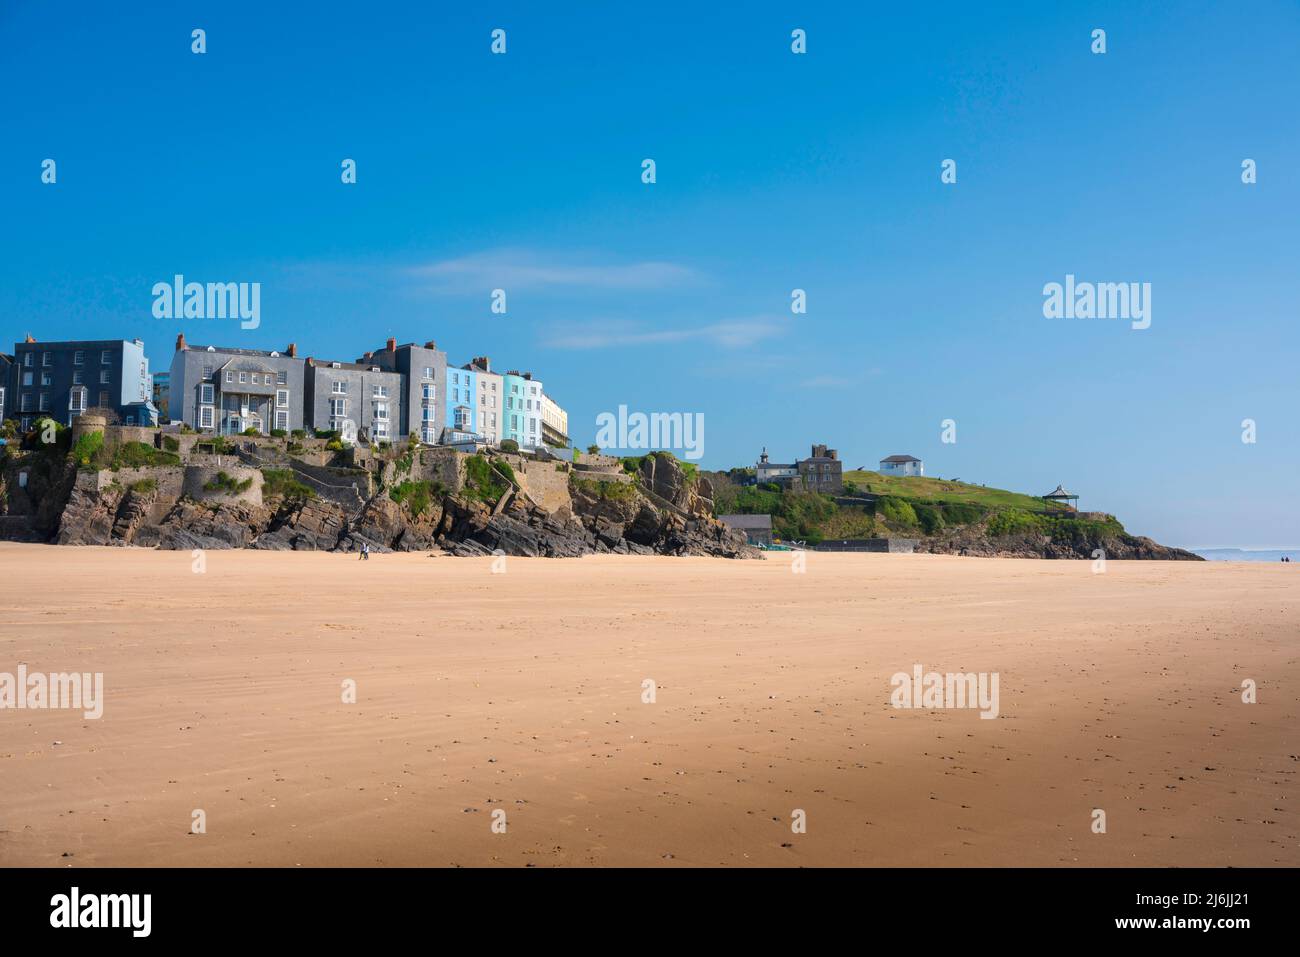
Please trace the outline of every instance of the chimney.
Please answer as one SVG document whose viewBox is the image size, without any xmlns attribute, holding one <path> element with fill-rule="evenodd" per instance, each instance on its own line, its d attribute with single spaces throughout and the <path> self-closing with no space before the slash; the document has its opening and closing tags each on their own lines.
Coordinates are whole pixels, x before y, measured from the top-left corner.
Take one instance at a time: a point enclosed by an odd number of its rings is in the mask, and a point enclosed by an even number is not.
<svg viewBox="0 0 1300 957">
<path fill-rule="evenodd" d="M 27 333 L 25 339 L 25 343 L 35 343 L 36 341 L 33 336 L 29 333 Z"/>
<path fill-rule="evenodd" d="M 386 350 L 389 352 L 395 352 L 396 348 L 396 342 L 395 338 L 389 337 L 386 342 Z"/>
<path fill-rule="evenodd" d="M 430 340 L 424 344 L 424 348 L 430 350 L 436 350 L 436 341 Z"/>
<path fill-rule="evenodd" d="M 188 348 L 183 332 L 178 334 L 175 347 L 176 351 L 180 351 L 187 350 Z"/>
<path fill-rule="evenodd" d="M 372 359 L 373 355 L 373 351 L 368 351 L 364 353 L 364 359 L 367 363 Z"/>
<path fill-rule="evenodd" d="M 290 343 L 286 350 L 288 357 L 292 358 L 296 358 L 297 354 L 296 343 Z"/>
</svg>

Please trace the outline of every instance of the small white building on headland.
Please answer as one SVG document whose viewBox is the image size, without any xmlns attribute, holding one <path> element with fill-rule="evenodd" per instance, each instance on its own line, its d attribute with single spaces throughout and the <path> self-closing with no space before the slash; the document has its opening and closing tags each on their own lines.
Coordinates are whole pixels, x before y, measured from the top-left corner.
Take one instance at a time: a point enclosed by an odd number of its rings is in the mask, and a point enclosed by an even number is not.
<svg viewBox="0 0 1300 957">
<path fill-rule="evenodd" d="M 908 476 L 924 476 L 924 470 L 923 461 L 910 455 L 891 455 L 879 461 L 879 472 L 885 475 Z"/>
</svg>

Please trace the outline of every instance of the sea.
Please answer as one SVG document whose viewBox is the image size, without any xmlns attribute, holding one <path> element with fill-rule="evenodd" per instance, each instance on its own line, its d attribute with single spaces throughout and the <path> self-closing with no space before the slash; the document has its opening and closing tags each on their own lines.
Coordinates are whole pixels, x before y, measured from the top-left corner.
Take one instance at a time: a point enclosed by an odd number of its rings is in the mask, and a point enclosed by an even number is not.
<svg viewBox="0 0 1300 957">
<path fill-rule="evenodd" d="M 1210 561 L 1267 562 L 1280 562 L 1283 557 L 1289 557 L 1292 562 L 1300 563 L 1300 546 L 1283 547 L 1274 548 L 1244 548 L 1226 547 L 1204 548 L 1189 548 L 1188 550 Z"/>
</svg>

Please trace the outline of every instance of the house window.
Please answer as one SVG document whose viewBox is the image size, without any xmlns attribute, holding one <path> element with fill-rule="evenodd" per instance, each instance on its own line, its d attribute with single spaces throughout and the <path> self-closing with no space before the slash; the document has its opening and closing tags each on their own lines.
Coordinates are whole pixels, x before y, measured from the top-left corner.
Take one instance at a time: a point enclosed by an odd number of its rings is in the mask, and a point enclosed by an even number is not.
<svg viewBox="0 0 1300 957">
<path fill-rule="evenodd" d="M 248 373 L 242 370 L 239 374 L 239 383 L 247 383 L 248 379 Z"/>
<path fill-rule="evenodd" d="M 2 413 L 4 408 L 5 402 L 5 388 L 2 386 L 0 386 L 0 413 Z"/>
<path fill-rule="evenodd" d="M 213 428 L 214 411 L 213 407 L 209 406 L 203 406 L 200 410 L 200 428 L 205 428 L 209 429 Z"/>
<path fill-rule="evenodd" d="M 284 408 L 288 406 L 289 402 L 289 394 L 288 390 L 277 390 L 276 399 L 276 403 L 277 407 Z"/>
<path fill-rule="evenodd" d="M 101 350 L 101 364 L 105 365 L 110 364 L 111 360 L 111 354 L 110 350 Z"/>
<path fill-rule="evenodd" d="M 374 385 L 372 389 L 372 395 L 375 397 L 388 397 L 389 392 L 387 386 Z"/>
<path fill-rule="evenodd" d="M 213 368 L 210 364 L 203 367 L 203 372 L 202 376 L 203 380 L 211 380 L 213 376 Z"/>
<path fill-rule="evenodd" d="M 74 352 L 74 365 L 84 365 L 84 351 L 79 350 Z"/>
<path fill-rule="evenodd" d="M 40 393 L 39 398 L 38 411 L 49 411 L 49 397 L 48 393 Z"/>
<path fill-rule="evenodd" d="M 200 388 L 200 402 L 203 404 L 212 404 L 214 401 L 214 386 L 210 384 L 203 384 Z"/>
<path fill-rule="evenodd" d="M 24 412 L 31 411 L 31 393 L 23 393 L 21 396 L 21 401 L 20 410 Z"/>
<path fill-rule="evenodd" d="M 110 370 L 101 370 L 100 377 L 100 384 L 110 384 Z"/>
<path fill-rule="evenodd" d="M 53 354 L 49 352 L 44 352 L 42 355 L 42 367 L 48 367 L 52 365 Z"/>
<path fill-rule="evenodd" d="M 337 418 L 345 417 L 346 413 L 346 399 L 330 399 L 330 413 L 332 417 Z"/>
<path fill-rule="evenodd" d="M 275 426 L 277 429 L 286 430 L 288 429 L 288 411 L 275 411 Z"/>
<path fill-rule="evenodd" d="M 106 408 L 109 404 L 109 393 L 106 391 L 99 391 L 99 405 Z"/>
<path fill-rule="evenodd" d="M 73 376 L 73 385 L 79 385 L 83 383 L 84 372 L 79 371 L 74 371 Z"/>
<path fill-rule="evenodd" d="M 23 374 L 22 385 L 26 387 L 32 386 L 34 384 L 32 372 L 24 372 Z"/>
<path fill-rule="evenodd" d="M 87 393 L 84 388 L 73 388 L 70 393 L 70 411 L 74 414 L 79 414 L 85 411 L 86 405 L 86 397 Z"/>
<path fill-rule="evenodd" d="M 347 383 L 342 381 L 332 381 L 332 394 L 347 394 Z"/>
<path fill-rule="evenodd" d="M 52 374 L 48 373 L 42 373 L 41 378 L 41 383 L 42 387 L 47 387 L 52 386 L 53 382 Z"/>
<path fill-rule="evenodd" d="M 375 403 L 374 408 L 374 418 L 380 420 L 387 420 L 388 416 L 388 407 L 386 403 Z"/>
<path fill-rule="evenodd" d="M 33 359 L 34 353 L 28 352 L 24 354 L 24 366 L 30 368 L 33 364 Z"/>
<path fill-rule="evenodd" d="M 22 416 L 20 427 L 22 431 L 26 432 L 30 430 L 32 425 L 32 420 L 30 416 Z M 26 478 L 26 473 L 20 473 L 20 483 L 25 483 Z"/>
<path fill-rule="evenodd" d="M 434 379 L 434 371 L 433 367 L 424 367 L 423 372 L 423 379 L 430 380 Z"/>
<path fill-rule="evenodd" d="M 430 385 L 423 386 L 422 395 L 423 400 L 428 401 L 435 401 L 436 399 L 435 387 Z"/>
<path fill-rule="evenodd" d="M 277 384 L 282 385 L 287 385 L 287 371 L 283 370 L 277 371 Z"/>
<path fill-rule="evenodd" d="M 464 429 L 468 426 L 469 416 L 469 410 L 464 407 L 457 407 L 454 414 L 454 420 L 457 429 Z"/>
<path fill-rule="evenodd" d="M 226 370 L 225 377 L 225 381 L 228 383 L 233 383 L 234 379 L 234 372 L 231 370 Z"/>
</svg>

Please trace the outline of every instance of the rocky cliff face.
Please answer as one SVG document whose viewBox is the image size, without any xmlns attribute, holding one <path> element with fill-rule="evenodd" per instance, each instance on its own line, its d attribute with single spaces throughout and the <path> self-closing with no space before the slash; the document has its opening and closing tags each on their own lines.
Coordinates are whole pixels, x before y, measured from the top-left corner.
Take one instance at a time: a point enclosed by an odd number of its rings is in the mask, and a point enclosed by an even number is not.
<svg viewBox="0 0 1300 957">
<path fill-rule="evenodd" d="M 524 495 L 513 496 L 497 511 L 470 495 L 444 493 L 423 504 L 418 514 L 381 491 L 358 506 L 320 497 L 303 500 L 269 497 L 264 504 L 164 496 L 147 481 L 125 486 L 114 482 L 99 489 L 95 473 L 70 471 L 45 490 L 42 506 L 54 515 L 44 538 L 66 545 L 130 545 L 181 550 L 243 548 L 298 550 L 355 551 L 368 544 L 373 551 L 422 551 L 438 547 L 460 556 L 501 554 L 531 557 L 570 557 L 593 553 L 699 555 L 735 558 L 761 557 L 741 535 L 712 518 L 711 490 L 704 480 L 691 480 L 673 459 L 653 461 L 631 485 L 595 478 L 573 484 L 568 504 L 546 512 Z"/>
<path fill-rule="evenodd" d="M 1050 559 L 1093 559 L 1095 551 L 1101 550 L 1107 560 L 1125 560 L 1202 561 L 1201 557 L 1185 550 L 1162 545 L 1146 537 L 1119 534 L 1074 542 L 1059 542 L 1046 535 L 1017 535 L 1001 537 L 990 536 L 981 528 L 967 528 L 940 536 L 920 539 L 914 548 L 917 553 L 950 554 L 983 557 L 1004 557 Z"/>
</svg>

